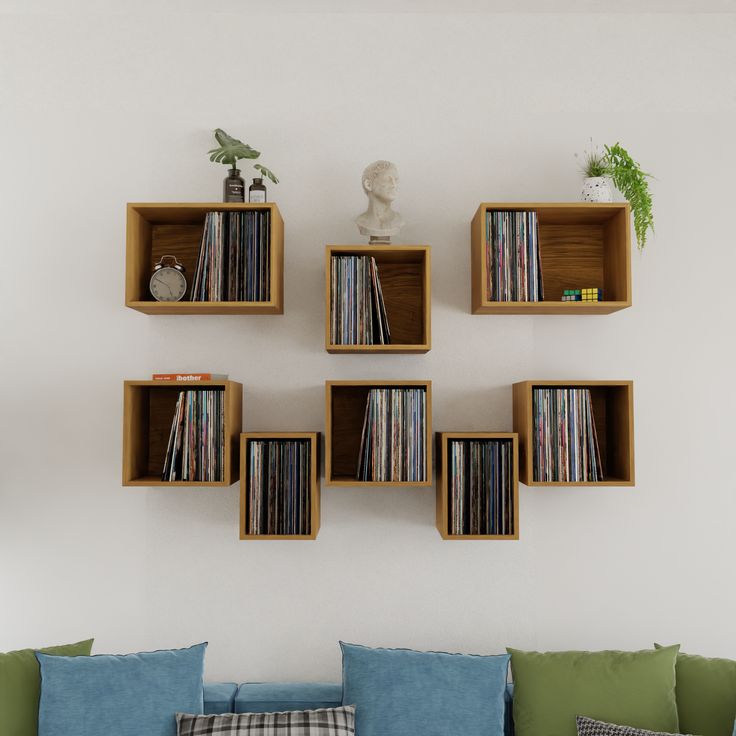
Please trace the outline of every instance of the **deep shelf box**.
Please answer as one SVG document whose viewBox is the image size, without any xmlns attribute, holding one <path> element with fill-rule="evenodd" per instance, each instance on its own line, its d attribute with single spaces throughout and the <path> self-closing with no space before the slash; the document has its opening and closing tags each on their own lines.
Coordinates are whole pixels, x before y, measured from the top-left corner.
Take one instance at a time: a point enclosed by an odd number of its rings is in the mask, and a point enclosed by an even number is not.
<svg viewBox="0 0 736 736">
<path fill-rule="evenodd" d="M 242 384 L 232 381 L 145 381 L 124 381 L 123 440 L 123 486 L 171 487 L 216 486 L 229 486 L 238 480 L 238 443 L 242 422 Z M 224 391 L 224 477 L 222 481 L 162 481 L 161 476 L 177 400 L 180 390 L 217 389 Z"/>
<path fill-rule="evenodd" d="M 128 203 L 127 208 L 127 230 L 125 303 L 127 307 L 149 314 L 283 314 L 284 223 L 277 206 L 272 203 Z M 217 211 L 234 211 L 270 210 L 270 301 L 249 302 L 243 301 L 189 301 L 207 213 Z M 155 265 L 163 255 L 175 255 L 186 269 L 187 290 L 182 300 L 177 302 L 159 302 L 152 297 L 149 290 L 149 281 Z"/>
<path fill-rule="evenodd" d="M 630 262 L 631 240 L 630 209 L 628 203 L 484 203 L 480 205 L 471 223 L 472 314 L 606 314 L 631 306 L 631 271 Z M 540 257 L 544 291 L 544 302 L 490 301 L 487 287 L 486 212 L 495 211 L 537 211 L 539 230 Z M 561 301 L 565 289 L 598 288 L 603 290 L 603 302 Z"/>
</svg>

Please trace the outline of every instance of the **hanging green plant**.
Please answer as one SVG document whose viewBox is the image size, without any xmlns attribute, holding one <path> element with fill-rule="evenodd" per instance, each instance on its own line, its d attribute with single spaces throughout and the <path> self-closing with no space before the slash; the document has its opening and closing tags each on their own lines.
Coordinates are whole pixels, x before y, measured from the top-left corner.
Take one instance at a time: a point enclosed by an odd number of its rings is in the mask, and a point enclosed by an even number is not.
<svg viewBox="0 0 736 736">
<path fill-rule="evenodd" d="M 612 146 L 605 146 L 605 155 L 608 173 L 615 185 L 628 201 L 630 205 L 634 220 L 634 228 L 639 250 L 644 250 L 648 231 L 654 231 L 653 210 L 652 198 L 649 189 L 648 180 L 652 176 L 643 171 L 640 166 L 618 142 Z"/>
<path fill-rule="evenodd" d="M 654 231 L 653 206 L 648 181 L 652 176 L 643 171 L 640 166 L 620 144 L 610 146 L 606 145 L 603 152 L 595 148 L 584 153 L 581 165 L 581 169 L 586 178 L 583 187 L 582 197 L 583 201 L 604 202 L 612 202 L 612 195 L 607 179 L 611 180 L 630 204 L 634 222 L 634 228 L 639 250 L 644 249 L 649 231 Z"/>
</svg>

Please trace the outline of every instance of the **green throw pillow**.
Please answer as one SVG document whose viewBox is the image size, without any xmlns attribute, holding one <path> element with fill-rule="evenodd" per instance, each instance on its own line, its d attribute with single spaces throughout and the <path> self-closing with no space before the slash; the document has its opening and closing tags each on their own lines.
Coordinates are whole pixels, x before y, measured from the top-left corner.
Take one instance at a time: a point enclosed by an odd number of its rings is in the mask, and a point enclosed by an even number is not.
<svg viewBox="0 0 736 736">
<path fill-rule="evenodd" d="M 513 715 L 516 736 L 576 736 L 576 716 L 583 716 L 607 722 L 660 732 L 678 733 L 678 721 L 675 694 L 675 663 L 679 646 L 631 652 L 615 651 L 586 652 L 572 651 L 541 653 L 509 649 L 514 686 Z"/>
<path fill-rule="evenodd" d="M 687 654 L 679 654 L 676 665 L 677 682 L 676 693 L 680 726 L 682 731 L 703 736 L 728 736 L 735 732 L 734 721 L 736 717 L 736 661 L 722 658 L 710 658 Z M 654 644 L 659 649 L 661 645 Z"/>
<path fill-rule="evenodd" d="M 0 653 L 0 735 L 5 736 L 37 736 L 40 687 L 40 671 L 38 662 L 35 656 L 35 651 L 40 651 L 47 654 L 71 656 L 90 655 L 93 639 L 72 644 L 50 647 L 37 650 L 29 649 Z"/>
</svg>

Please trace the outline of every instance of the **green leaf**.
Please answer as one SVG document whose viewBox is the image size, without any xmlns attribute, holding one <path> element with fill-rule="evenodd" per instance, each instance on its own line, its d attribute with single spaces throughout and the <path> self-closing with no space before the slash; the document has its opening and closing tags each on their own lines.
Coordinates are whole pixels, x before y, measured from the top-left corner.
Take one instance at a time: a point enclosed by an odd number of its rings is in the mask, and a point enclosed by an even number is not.
<svg viewBox="0 0 736 736">
<path fill-rule="evenodd" d="M 265 176 L 269 178 L 274 184 L 278 184 L 279 181 L 273 172 L 261 164 L 257 164 L 253 167 L 258 170 Z"/>
<path fill-rule="evenodd" d="M 220 163 L 228 164 L 235 169 L 238 159 L 256 159 L 260 156 L 260 152 L 243 143 L 239 140 L 230 136 L 223 130 L 218 128 L 214 131 L 215 137 L 220 146 L 209 151 L 210 161 Z"/>
<path fill-rule="evenodd" d="M 630 204 L 634 222 L 634 228 L 639 250 L 644 250 L 648 231 L 654 231 L 653 204 L 647 180 L 652 176 L 643 171 L 640 166 L 618 142 L 613 146 L 605 146 L 606 154 L 611 177 L 618 188 Z"/>
</svg>

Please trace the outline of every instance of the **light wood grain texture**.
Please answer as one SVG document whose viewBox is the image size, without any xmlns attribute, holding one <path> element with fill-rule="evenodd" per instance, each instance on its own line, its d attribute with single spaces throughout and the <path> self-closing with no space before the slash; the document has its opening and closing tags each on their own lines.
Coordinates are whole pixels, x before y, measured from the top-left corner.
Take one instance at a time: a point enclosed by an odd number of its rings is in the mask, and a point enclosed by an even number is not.
<svg viewBox="0 0 736 736">
<path fill-rule="evenodd" d="M 326 350 L 331 353 L 427 353 L 431 348 L 431 246 L 419 245 L 415 246 L 393 245 L 373 246 L 327 245 L 326 250 L 325 271 L 326 293 L 325 342 Z M 337 345 L 331 342 L 331 259 L 333 255 L 374 256 L 377 264 L 392 340 L 390 345 Z"/>
<path fill-rule="evenodd" d="M 315 540 L 320 528 L 320 511 L 321 507 L 320 494 L 320 463 L 321 453 L 320 449 L 321 437 L 320 432 L 249 432 L 240 434 L 240 540 Z M 304 439 L 310 441 L 310 530 L 309 534 L 290 535 L 249 534 L 247 530 L 250 511 L 248 503 L 249 497 L 248 480 L 249 476 L 248 451 L 248 443 L 253 439 L 266 440 L 287 440 Z"/>
<path fill-rule="evenodd" d="M 375 486 L 381 487 L 394 486 L 432 486 L 431 474 L 432 468 L 432 445 L 431 420 L 432 412 L 431 381 L 366 381 L 327 381 L 325 385 L 326 391 L 326 420 L 325 481 L 326 485 L 362 487 Z M 393 387 L 423 387 L 426 392 L 426 435 L 425 439 L 427 452 L 425 472 L 425 481 L 413 482 L 381 482 L 356 480 L 358 460 L 368 392 L 370 388 L 390 388 Z"/>
<path fill-rule="evenodd" d="M 519 540 L 519 492 L 518 488 L 519 474 L 519 442 L 517 433 L 499 432 L 440 432 L 436 433 L 437 455 L 436 506 L 436 527 L 444 540 Z M 451 439 L 474 440 L 498 440 L 509 441 L 513 444 L 512 488 L 514 527 L 514 533 L 506 535 L 457 535 L 449 533 L 449 511 L 450 507 L 449 490 L 449 476 L 448 443 Z"/>
<path fill-rule="evenodd" d="M 513 430 L 519 434 L 520 446 L 520 481 L 528 486 L 635 486 L 633 381 L 583 381 L 533 380 L 513 384 Z M 599 444 L 604 480 L 596 482 L 551 482 L 534 480 L 532 444 L 535 440 L 533 426 L 533 389 L 543 387 L 590 388 L 594 417 Z"/>
<path fill-rule="evenodd" d="M 148 314 L 283 314 L 284 223 L 277 206 L 272 203 L 128 203 L 127 209 L 126 256 L 126 306 Z M 261 302 L 230 301 L 188 302 L 194 277 L 207 211 L 241 211 L 245 210 L 270 210 L 271 279 L 270 288 L 270 300 Z M 187 290 L 181 302 L 157 302 L 149 293 L 149 282 L 154 266 L 164 254 L 174 254 L 186 269 Z"/>
<path fill-rule="evenodd" d="M 123 486 L 168 487 L 230 486 L 238 480 L 239 465 L 238 460 L 239 438 L 242 427 L 242 384 L 232 381 L 163 381 L 124 381 L 123 432 Z M 219 387 L 224 391 L 224 435 L 225 439 L 224 480 L 214 482 L 192 481 L 162 481 L 161 476 L 177 398 L 180 390 Z"/>
<path fill-rule="evenodd" d="M 630 252 L 631 248 L 629 203 L 579 203 L 482 203 L 476 212 L 471 223 L 471 308 L 472 314 L 606 314 L 631 306 Z M 541 302 L 495 302 L 488 299 L 486 244 L 486 212 L 491 210 L 532 210 L 538 213 L 540 251 L 545 300 Z M 560 302 L 564 289 L 603 288 L 604 302 Z"/>
</svg>

